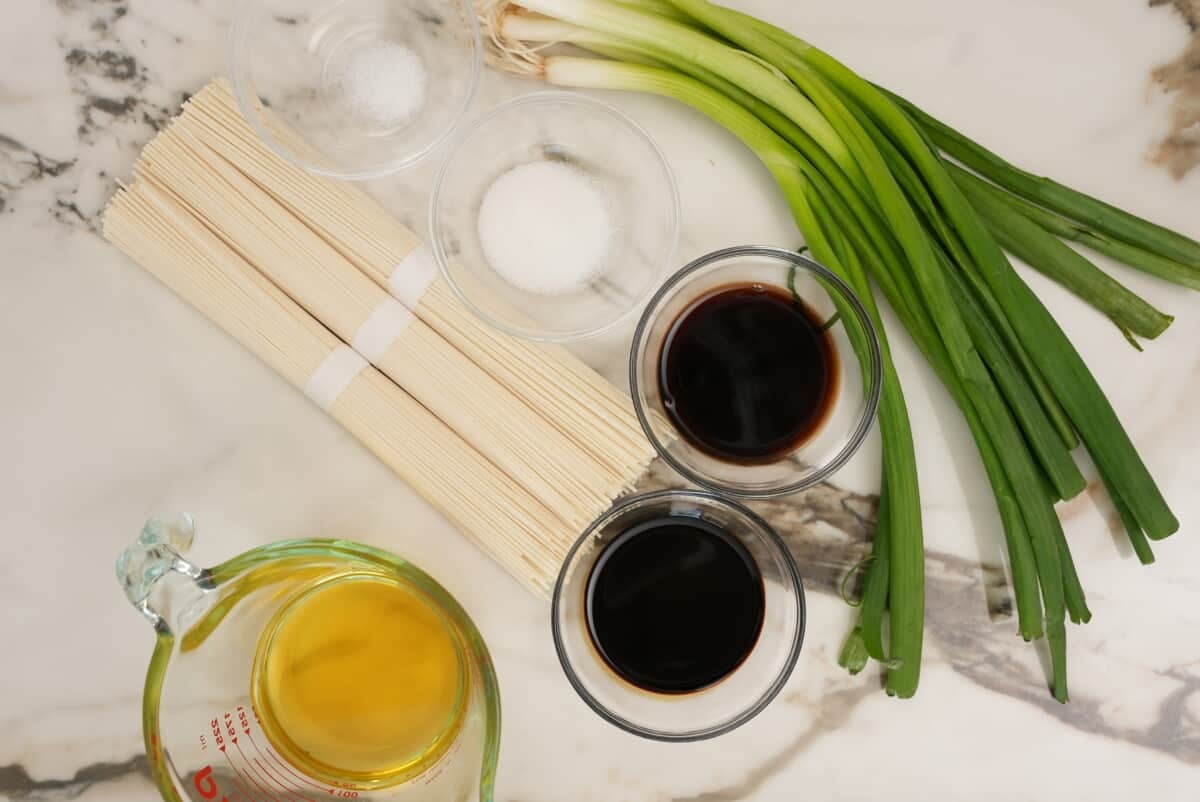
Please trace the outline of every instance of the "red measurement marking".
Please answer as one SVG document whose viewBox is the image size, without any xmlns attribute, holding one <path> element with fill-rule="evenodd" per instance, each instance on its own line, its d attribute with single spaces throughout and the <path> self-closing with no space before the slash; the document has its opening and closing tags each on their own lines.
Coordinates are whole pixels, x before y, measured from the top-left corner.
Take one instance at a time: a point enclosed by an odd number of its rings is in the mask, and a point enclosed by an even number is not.
<svg viewBox="0 0 1200 802">
<path fill-rule="evenodd" d="M 301 790 L 289 787 L 279 781 L 256 757 L 253 761 L 260 771 L 289 796 L 289 798 L 293 798 L 297 795 L 306 802 L 314 802 L 316 801 L 304 796 Z"/>
<path fill-rule="evenodd" d="M 289 794 L 304 794 L 304 788 L 293 788 L 288 778 L 283 775 L 277 768 L 264 758 L 254 757 L 253 761 L 261 773 L 269 779 L 277 786 Z"/>
<path fill-rule="evenodd" d="M 328 790 L 323 786 L 318 784 L 294 771 L 287 763 L 270 749 L 264 749 L 258 745 L 251 732 L 247 730 L 248 739 L 257 751 L 268 758 L 272 765 L 276 766 L 301 783 L 309 785 L 318 790 L 323 791 Z"/>
<path fill-rule="evenodd" d="M 229 737 L 232 743 L 237 744 L 237 730 L 234 724 L 232 714 L 227 711 L 224 715 L 225 730 Z"/>
<path fill-rule="evenodd" d="M 251 761 L 257 768 L 260 774 L 281 790 L 288 794 L 297 793 L 296 789 L 292 788 L 285 782 L 281 782 L 279 775 L 269 770 L 262 760 L 257 757 L 252 757 Z"/>
<path fill-rule="evenodd" d="M 267 799 L 273 802 L 279 802 L 273 794 L 259 780 L 253 769 L 253 766 L 245 755 L 240 745 L 237 748 L 240 755 L 247 765 L 244 769 L 239 769 L 234 765 L 235 770 Z"/>
<path fill-rule="evenodd" d="M 233 774 L 230 778 L 238 788 L 242 790 L 244 795 L 252 802 L 259 802 L 259 798 L 248 792 L 238 778 L 244 775 L 233 761 L 231 755 L 225 751 L 224 756 Z"/>
<path fill-rule="evenodd" d="M 272 802 L 286 802 L 272 786 L 272 785 L 257 767 L 251 759 L 243 754 L 247 761 L 246 774 L 247 778 Z"/>
<path fill-rule="evenodd" d="M 236 787 L 240 790 L 245 797 L 252 802 L 258 802 L 258 798 L 251 793 L 241 781 L 238 777 L 235 776 L 230 779 Z"/>
</svg>

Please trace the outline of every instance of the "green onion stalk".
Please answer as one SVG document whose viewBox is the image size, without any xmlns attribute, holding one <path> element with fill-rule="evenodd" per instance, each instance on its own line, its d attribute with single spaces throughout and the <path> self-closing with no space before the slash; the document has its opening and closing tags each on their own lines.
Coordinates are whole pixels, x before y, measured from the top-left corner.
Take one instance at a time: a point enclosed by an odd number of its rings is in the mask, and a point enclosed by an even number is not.
<svg viewBox="0 0 1200 802">
<path fill-rule="evenodd" d="M 921 518 L 911 426 L 870 283 L 872 277 L 963 413 L 980 454 L 1003 524 L 1021 635 L 1029 640 L 1045 635 L 1050 646 L 1052 695 L 1067 700 L 1065 618 L 1085 623 L 1091 615 L 1053 502 L 1078 494 L 1086 484 L 1070 453 L 1083 439 L 1141 560 L 1153 560 L 1147 541 L 1171 534 L 1178 525 L 1099 386 L 1061 329 L 1013 269 L 1003 250 L 1008 249 L 1109 316 L 1128 337 L 1157 337 L 1172 321 L 1062 242 L 1073 241 L 1189 287 L 1200 274 L 1200 244 L 1044 179 L 1033 190 L 1030 178 L 932 118 L 859 77 L 835 59 L 778 28 L 703 0 L 522 0 L 523 9 L 502 0 L 489 0 L 483 14 L 497 60 L 506 68 L 564 86 L 648 92 L 684 101 L 731 131 L 756 153 L 778 184 L 811 251 L 856 289 L 881 333 L 885 377 L 879 418 L 885 447 L 879 519 L 856 624 L 844 644 L 839 661 L 854 673 L 872 657 L 886 667 L 890 694 L 912 696 L 918 683 L 924 600 Z M 572 43 L 606 58 L 546 55 L 546 43 Z M 949 163 L 940 147 L 977 172 Z"/>
<path fill-rule="evenodd" d="M 717 23 L 744 47 L 768 49 L 762 41 L 792 54 L 854 98 L 887 131 L 927 185 L 950 225 L 958 231 L 972 260 L 976 264 L 1083 439 L 1101 471 L 1151 538 L 1162 538 L 1177 530 L 1178 524 L 1099 386 L 1052 316 L 1016 274 L 994 238 L 990 236 L 980 216 L 969 202 L 905 109 L 829 55 L 795 37 L 785 46 L 736 15 L 701 0 L 680 0 L 673 4 L 707 24 Z M 1107 234 L 1128 236 L 1136 246 L 1151 238 L 1132 238 L 1125 216 L 1108 213 L 1112 207 L 1092 208 L 1094 222 L 1108 222 Z M 1043 191 L 1034 197 L 1057 198 L 1062 194 Z M 1010 184 L 1032 190 L 1029 181 L 1014 181 Z M 1184 259 L 1189 256 L 1167 249 Z M 1074 208 L 1067 204 L 1060 204 L 1060 209 Z M 1173 245 L 1179 235 L 1168 238 Z M 1045 184 L 1032 182 L 1044 190 Z"/>
<path fill-rule="evenodd" d="M 1161 539 L 1178 530 L 1178 524 L 1104 394 L 1053 317 L 1016 274 L 995 239 L 989 235 L 980 216 L 963 194 L 913 119 L 922 119 L 935 142 L 954 147 L 946 152 L 980 168 L 994 181 L 1066 215 L 1072 215 L 1107 235 L 1124 239 L 1128 245 L 1200 270 L 1200 244 L 1049 180 L 1026 174 L 909 104 L 902 106 L 825 53 L 781 31 L 769 36 L 761 26 L 747 25 L 772 41 L 781 43 L 854 96 L 880 121 L 886 121 L 889 134 L 901 145 L 943 209 L 948 222 L 959 231 L 972 257 L 1086 444 L 1106 484 L 1111 487 L 1139 525 L 1151 539 Z M 702 1 L 690 0 L 685 5 L 718 9 Z M 721 10 L 733 18 L 746 19 L 743 15 Z"/>
</svg>

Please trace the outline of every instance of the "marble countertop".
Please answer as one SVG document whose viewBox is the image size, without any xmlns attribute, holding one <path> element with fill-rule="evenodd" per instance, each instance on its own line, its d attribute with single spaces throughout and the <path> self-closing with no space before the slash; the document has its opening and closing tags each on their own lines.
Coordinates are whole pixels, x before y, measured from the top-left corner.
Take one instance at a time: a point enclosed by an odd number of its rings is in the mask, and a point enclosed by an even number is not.
<svg viewBox="0 0 1200 802">
<path fill-rule="evenodd" d="M 442 580 L 472 613 L 493 650 L 507 703 L 497 798 L 503 802 L 772 802 L 808 796 L 829 800 L 1196 800 L 1200 794 L 1200 509 L 1195 466 L 1200 447 L 1200 297 L 1121 269 L 1119 277 L 1178 319 L 1167 333 L 1138 355 L 1102 317 L 1036 275 L 1030 278 L 1088 359 L 1183 523 L 1182 533 L 1157 546 L 1158 564 L 1142 568 L 1112 529 L 1112 512 L 1089 492 L 1061 508 L 1093 612 L 1092 624 L 1070 628 L 1071 704 L 1050 701 L 1038 650 L 1022 644 L 1005 610 L 1000 524 L 964 425 L 908 341 L 894 337 L 916 432 L 928 538 L 929 608 L 924 676 L 916 699 L 889 700 L 872 672 L 849 678 L 834 661 L 852 613 L 836 596 L 836 583 L 868 539 L 879 444 L 874 438 L 836 483 L 765 508 L 793 545 L 809 588 L 809 629 L 800 663 L 782 696 L 754 722 L 714 742 L 673 746 L 642 741 L 602 723 L 575 697 L 554 659 L 545 604 L 530 597 L 314 406 L 97 236 L 97 213 L 140 149 L 186 95 L 223 70 L 224 34 L 233 0 L 46 0 L 7 4 L 0 32 L 0 149 L 0 500 L 0 800 L 153 801 L 141 740 L 139 706 L 152 632 L 122 598 L 111 564 L 150 512 L 187 509 L 200 523 L 195 559 L 202 564 L 281 537 L 338 535 L 398 550 Z M 1200 238 L 1200 169 L 1181 178 L 1196 131 L 1195 5 L 1189 0 L 927 0 L 830 3 L 743 0 L 745 9 L 795 30 L 1021 162 Z M 682 258 L 740 242 L 794 245 L 798 237 L 764 170 L 733 139 L 687 109 L 646 97 L 606 96 L 656 136 L 678 176 L 683 202 Z M 429 166 L 372 187 L 415 226 L 422 220 Z M 581 349 L 587 360 L 619 379 L 629 331 Z M 488 73 L 475 110 L 536 87 Z"/>
</svg>

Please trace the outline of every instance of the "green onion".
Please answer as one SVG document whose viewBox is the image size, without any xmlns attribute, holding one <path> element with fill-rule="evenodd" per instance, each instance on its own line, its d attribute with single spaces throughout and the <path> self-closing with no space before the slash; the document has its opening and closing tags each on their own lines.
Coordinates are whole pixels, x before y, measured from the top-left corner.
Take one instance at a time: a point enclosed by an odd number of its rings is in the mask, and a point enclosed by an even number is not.
<svg viewBox="0 0 1200 802">
<path fill-rule="evenodd" d="M 1125 503 L 1105 482 L 1106 486 L 1115 509 L 1126 531 L 1135 554 L 1143 565 L 1149 565 L 1156 561 L 1151 547 L 1145 534 Z"/>
<path fill-rule="evenodd" d="M 1178 530 L 1178 524 L 1112 408 L 1084 362 L 1051 315 L 1018 276 L 961 191 L 947 173 L 940 158 L 929 149 L 908 116 L 879 91 L 824 52 L 809 47 L 805 57 L 853 96 L 885 125 L 921 174 L 951 223 L 956 228 L 1021 339 L 1080 434 L 1101 471 L 1125 501 L 1148 536 L 1158 540 Z"/>
<path fill-rule="evenodd" d="M 972 204 L 987 220 L 988 227 L 1001 246 L 1025 262 L 1059 283 L 1110 318 L 1122 331 L 1153 339 L 1166 330 L 1174 318 L 1164 314 L 1103 272 L 1092 263 L 1034 222 L 997 197 L 998 189 L 994 191 L 981 181 L 960 173 L 953 176 Z"/>
<path fill-rule="evenodd" d="M 972 169 L 1003 187 L 1117 240 L 1200 271 L 1200 243 L 1047 178 L 1035 176 L 1013 165 L 896 94 L 888 93 L 889 97 L 917 121 L 942 150 Z"/>
<path fill-rule="evenodd" d="M 1086 481 L 1043 410 L 1021 370 L 996 332 L 981 305 L 969 288 L 962 275 L 948 266 L 948 255 L 946 273 L 950 280 L 955 301 L 961 309 L 973 342 L 983 358 L 1021 427 L 1031 450 L 1037 457 L 1057 498 L 1062 499 L 1071 498 L 1086 488 Z"/>
<path fill-rule="evenodd" d="M 934 228 L 942 244 L 955 255 L 952 261 L 942 248 L 934 245 L 935 255 L 941 259 L 945 276 L 972 341 L 1022 427 L 1033 451 L 1038 456 L 1058 499 L 1068 499 L 1083 491 L 1087 484 L 1034 393 L 1031 384 L 1012 358 L 969 289 L 963 276 L 950 267 L 955 260 L 970 270 L 970 260 L 955 234 L 943 224 L 933 201 L 908 163 L 870 119 L 864 116 L 858 117 L 860 123 L 879 148 L 909 199 L 913 200 L 928 225 Z"/>
<path fill-rule="evenodd" d="M 884 451 L 884 477 L 881 504 L 889 518 L 882 526 L 887 548 L 886 558 L 868 567 L 868 586 L 873 585 L 872 576 L 886 570 L 886 589 L 890 626 L 890 657 L 887 663 L 887 692 L 905 699 L 913 695 L 918 685 L 923 638 L 924 592 L 923 536 L 920 500 L 911 427 L 887 337 L 871 294 L 867 276 L 855 259 L 838 259 L 850 256 L 837 230 L 825 229 L 817 222 L 820 211 L 810 204 L 806 184 L 801 173 L 792 167 L 785 151 L 778 150 L 779 160 L 767 163 L 782 188 L 814 255 L 839 273 L 862 297 L 878 333 L 883 369 L 883 383 L 879 412 Z M 685 96 L 694 107 L 719 119 L 746 143 L 757 142 L 759 148 L 770 150 L 779 140 L 752 116 L 717 93 L 690 79 L 682 78 L 677 81 L 654 82 L 661 93 L 669 86 L 674 96 Z M 865 649 L 881 654 L 883 649 L 865 629 L 873 622 L 860 619 Z M 650 69 L 641 68 L 646 77 L 652 78 Z M 882 577 L 874 582 L 885 583 Z"/>
<path fill-rule="evenodd" d="M 544 15 L 489 13 L 490 39 L 515 72 L 539 75 L 558 85 L 652 92 L 688 103 L 732 131 L 756 153 L 778 184 L 812 253 L 855 288 L 880 332 L 884 377 L 879 417 L 884 446 L 880 514 L 857 621 L 844 644 L 838 661 L 854 673 L 873 657 L 886 668 L 888 693 L 909 697 L 918 685 L 924 598 L 921 519 L 911 427 L 888 344 L 873 299 L 868 272 L 965 416 L 997 502 L 1009 556 L 1020 632 L 1024 638 L 1048 637 L 1054 698 L 1067 700 L 1065 618 L 1081 624 L 1092 616 L 1053 501 L 1080 493 L 1084 480 L 1069 452 L 1083 439 L 1143 562 L 1153 559 L 1147 539 L 1165 537 L 1178 525 L 1098 385 L 1061 329 L 1012 268 L 1005 249 L 1061 282 L 1132 335 L 1155 338 L 1171 321 L 1060 240 L 1078 243 L 1179 283 L 1198 284 L 1190 240 L 1040 178 L 1030 187 L 1010 164 L 978 157 L 982 149 L 887 95 L 823 52 L 781 29 L 702 0 L 522 0 L 523 6 Z M 611 59 L 545 57 L 540 42 L 568 41 Z M 952 155 L 969 151 L 987 182 L 943 158 L 939 147 Z M 863 337 L 847 329 L 856 350 Z"/>
<path fill-rule="evenodd" d="M 852 675 L 856 675 L 862 671 L 869 662 L 869 658 L 862 635 L 861 627 L 856 625 L 848 635 L 839 653 L 838 664 L 845 669 Z"/>
<path fill-rule="evenodd" d="M 859 626 L 867 653 L 872 658 L 881 662 L 888 660 L 884 645 L 883 624 L 886 614 L 890 565 L 890 546 L 888 534 L 890 526 L 889 511 L 890 498 L 887 492 L 886 474 L 881 481 L 880 500 L 877 525 L 872 546 L 871 558 L 864 583 L 859 613 Z"/>
<path fill-rule="evenodd" d="M 1005 534 L 1017 605 L 1019 629 L 1026 641 L 1043 636 L 1042 610 L 1033 551 L 1020 507 L 988 434 L 960 382 L 954 374 L 947 356 L 909 278 L 901 271 L 894 273 L 883 271 L 875 275 L 889 301 L 962 410 L 975 440 L 990 483 L 995 495 Z M 846 209 L 839 210 L 840 199 L 817 175 L 811 181 L 832 203 L 838 225 L 848 231 L 857 232 L 856 243 L 868 261 L 875 263 L 883 261 L 874 247 Z M 855 630 L 859 639 L 864 638 L 861 625 Z M 691 98 L 684 94 L 677 98 L 689 103 Z"/>
<path fill-rule="evenodd" d="M 1194 289 L 1200 289 L 1200 271 L 1175 261 L 1124 243 L 1065 218 L 985 181 L 957 165 L 950 164 L 951 175 L 961 184 L 974 183 L 991 191 L 993 198 L 1009 206 L 1012 210 L 1021 214 L 1054 236 L 1079 244 L 1146 273 L 1176 284 Z"/>
</svg>

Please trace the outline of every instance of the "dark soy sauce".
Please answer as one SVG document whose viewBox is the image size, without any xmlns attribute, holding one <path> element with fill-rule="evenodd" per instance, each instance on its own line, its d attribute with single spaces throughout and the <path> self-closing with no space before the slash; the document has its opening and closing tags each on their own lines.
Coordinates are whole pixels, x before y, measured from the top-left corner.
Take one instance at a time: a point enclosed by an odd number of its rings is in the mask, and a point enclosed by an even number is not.
<svg viewBox="0 0 1200 802">
<path fill-rule="evenodd" d="M 738 540 L 710 523 L 687 516 L 666 516 L 641 523 L 622 534 L 600 555 L 587 581 L 586 616 L 590 637 L 606 664 L 623 679 L 645 690 L 666 695 L 695 692 L 716 683 L 733 672 L 751 652 L 759 636 L 764 618 L 765 596 L 761 574 L 752 556 Z"/>
<path fill-rule="evenodd" d="M 713 457 L 742 464 L 770 463 L 794 451 L 820 428 L 837 394 L 838 362 L 836 348 L 815 312 L 793 298 L 786 289 L 747 283 L 720 288 L 692 304 L 675 321 L 664 342 L 659 363 L 660 390 L 669 419 L 688 442 Z"/>
</svg>

